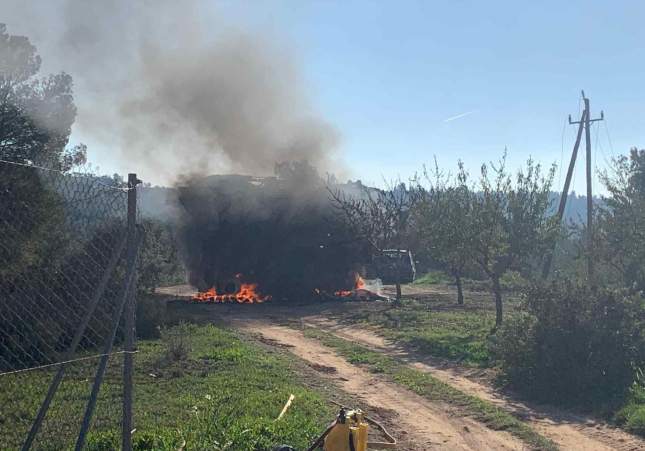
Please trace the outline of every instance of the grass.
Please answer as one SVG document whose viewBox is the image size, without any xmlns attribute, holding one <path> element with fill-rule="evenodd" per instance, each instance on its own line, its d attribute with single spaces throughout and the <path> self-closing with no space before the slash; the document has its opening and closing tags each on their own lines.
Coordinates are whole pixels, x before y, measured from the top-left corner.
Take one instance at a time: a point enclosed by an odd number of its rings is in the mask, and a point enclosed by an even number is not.
<svg viewBox="0 0 645 451">
<path fill-rule="evenodd" d="M 617 412 L 614 419 L 626 430 L 635 434 L 645 437 L 645 378 L 640 370 L 639 376 L 632 386 L 627 400 L 623 407 Z"/>
<path fill-rule="evenodd" d="M 325 403 L 320 395 L 305 386 L 298 376 L 298 369 L 285 357 L 244 341 L 233 332 L 208 325 L 200 326 L 183 324 L 174 328 L 161 339 L 140 342 L 135 364 L 134 448 L 138 450 L 178 450 L 185 441 L 185 449 L 238 450 L 267 450 L 285 442 L 298 449 L 306 447 L 324 428 L 333 416 L 333 408 Z M 88 362 L 69 370 L 47 418 L 41 439 L 37 444 L 40 449 L 68 449 L 78 429 L 94 366 Z M 3 438 L 3 448 L 13 449 L 19 446 L 50 379 L 51 373 L 29 373 L 11 381 L 4 377 L 0 379 L 0 405 L 12 407 L 0 413 L 0 434 Z M 119 449 L 121 392 L 119 364 L 109 366 L 86 449 L 96 451 Z M 285 417 L 279 421 L 274 420 L 292 392 L 296 399 Z M 175 341 L 181 336 L 181 344 Z"/>
<path fill-rule="evenodd" d="M 434 285 L 444 283 L 448 280 L 446 275 L 441 271 L 431 271 L 418 277 L 416 277 L 413 283 L 415 285 Z"/>
<path fill-rule="evenodd" d="M 306 336 L 317 339 L 326 346 L 333 348 L 351 363 L 366 366 L 371 372 L 384 374 L 395 382 L 430 400 L 445 402 L 457 407 L 465 414 L 481 422 L 491 429 L 507 431 L 535 449 L 548 450 L 557 450 L 555 443 L 539 434 L 527 425 L 509 413 L 491 403 L 466 394 L 438 380 L 427 373 L 411 368 L 394 358 L 370 350 L 353 342 L 348 341 L 314 328 L 309 328 L 304 331 Z"/>
<path fill-rule="evenodd" d="M 400 307 L 377 310 L 368 310 L 354 313 L 344 319 L 353 322 L 362 322 L 378 327 L 382 335 L 398 344 L 413 349 L 422 354 L 458 361 L 466 365 L 484 367 L 490 366 L 493 361 L 489 352 L 488 337 L 495 323 L 494 312 L 483 308 L 459 308 L 454 305 L 454 301 L 424 301 L 404 299 Z"/>
<path fill-rule="evenodd" d="M 341 317 L 340 321 L 370 325 L 378 329 L 379 334 L 400 345 L 423 356 L 437 357 L 457 362 L 463 365 L 481 367 L 493 367 L 497 364 L 491 352 L 491 338 L 490 334 L 495 322 L 493 304 L 489 296 L 471 292 L 467 292 L 464 306 L 458 306 L 451 295 L 441 291 L 423 295 L 417 295 L 415 299 L 404 299 L 400 307 L 372 308 L 356 310 Z M 629 432 L 645 436 L 645 377 L 641 377 L 640 382 L 635 385 L 623 406 L 619 411 L 602 409 L 593 413 L 616 423 Z M 505 300 L 505 320 L 509 321 L 518 311 L 518 299 L 507 296 Z M 519 286 L 523 281 L 516 281 L 518 275 L 510 274 L 508 285 Z"/>
</svg>

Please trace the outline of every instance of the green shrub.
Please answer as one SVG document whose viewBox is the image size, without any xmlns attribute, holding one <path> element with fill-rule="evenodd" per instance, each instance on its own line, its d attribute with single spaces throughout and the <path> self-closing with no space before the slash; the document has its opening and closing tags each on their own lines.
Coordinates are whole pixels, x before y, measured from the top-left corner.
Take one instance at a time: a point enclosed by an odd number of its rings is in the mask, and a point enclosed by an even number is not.
<svg viewBox="0 0 645 451">
<path fill-rule="evenodd" d="M 560 402 L 595 408 L 614 408 L 623 401 L 634 379 L 635 369 L 645 364 L 645 343 L 643 327 L 643 298 L 639 295 L 631 295 L 622 291 L 603 288 L 593 289 L 566 281 L 547 285 L 534 285 L 528 289 L 525 300 L 528 313 L 511 318 L 500 328 L 494 340 L 492 352 L 498 358 L 507 381 L 516 388 L 540 400 Z"/>
<path fill-rule="evenodd" d="M 616 422 L 622 425 L 631 432 L 645 436 L 645 374 L 639 369 L 636 379 L 632 385 L 625 406 L 619 410 L 615 416 Z"/>
<path fill-rule="evenodd" d="M 629 409 L 624 426 L 628 431 L 644 436 L 645 436 L 645 404 L 638 405 L 634 404 L 632 405 L 628 405 Z"/>
<path fill-rule="evenodd" d="M 180 323 L 179 325 L 169 328 L 164 328 L 160 330 L 162 340 L 165 346 L 165 358 L 167 362 L 173 362 L 182 361 L 187 359 L 192 349 L 192 336 L 196 327 L 186 323 Z"/>
<path fill-rule="evenodd" d="M 523 275 L 516 271 L 508 271 L 504 273 L 500 279 L 500 283 L 503 289 L 510 292 L 520 292 L 528 287 L 528 281 Z"/>
<path fill-rule="evenodd" d="M 138 338 L 143 339 L 152 339 L 159 338 L 161 328 L 167 326 L 169 322 L 166 305 L 166 300 L 159 297 L 139 293 L 137 297 L 136 324 L 136 330 Z"/>
</svg>

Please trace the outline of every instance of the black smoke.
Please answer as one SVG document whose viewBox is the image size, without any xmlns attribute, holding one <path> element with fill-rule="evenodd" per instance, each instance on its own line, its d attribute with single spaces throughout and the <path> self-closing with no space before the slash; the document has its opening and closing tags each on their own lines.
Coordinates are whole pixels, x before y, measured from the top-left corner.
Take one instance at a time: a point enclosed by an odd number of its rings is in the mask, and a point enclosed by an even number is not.
<svg viewBox="0 0 645 451">
<path fill-rule="evenodd" d="M 276 298 L 300 299 L 311 296 L 317 289 L 329 292 L 354 287 L 354 272 L 360 272 L 366 255 L 364 247 L 357 243 L 333 210 L 325 184 L 307 164 L 291 164 L 279 166 L 277 177 L 259 178 L 244 176 L 213 176 L 186 181 L 179 187 L 179 201 L 183 211 L 181 234 L 191 284 L 203 290 L 215 286 L 218 280 L 229 279 L 242 273 L 242 281 L 258 283 L 259 290 Z"/>
</svg>

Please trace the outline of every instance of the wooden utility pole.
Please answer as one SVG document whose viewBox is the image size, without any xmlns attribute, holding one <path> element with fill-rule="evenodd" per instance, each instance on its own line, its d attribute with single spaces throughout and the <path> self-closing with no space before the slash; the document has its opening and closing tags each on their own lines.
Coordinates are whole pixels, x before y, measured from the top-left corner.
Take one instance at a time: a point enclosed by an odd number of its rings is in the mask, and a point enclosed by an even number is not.
<svg viewBox="0 0 645 451">
<path fill-rule="evenodd" d="M 582 136 L 583 128 L 585 132 L 586 155 L 587 219 L 587 264 L 588 280 L 592 282 L 593 276 L 593 219 L 592 174 L 590 123 L 605 119 L 603 110 L 599 118 L 591 119 L 589 99 L 585 95 L 584 91 L 581 92 L 585 107 L 579 121 L 572 121 L 569 114 L 569 125 L 578 124 L 578 131 L 564 185 L 557 214 L 557 222 L 561 225 L 568 196 L 568 193 Z M 543 269 L 543 278 L 547 277 L 551 266 L 553 255 L 553 250 L 547 255 Z"/>
</svg>

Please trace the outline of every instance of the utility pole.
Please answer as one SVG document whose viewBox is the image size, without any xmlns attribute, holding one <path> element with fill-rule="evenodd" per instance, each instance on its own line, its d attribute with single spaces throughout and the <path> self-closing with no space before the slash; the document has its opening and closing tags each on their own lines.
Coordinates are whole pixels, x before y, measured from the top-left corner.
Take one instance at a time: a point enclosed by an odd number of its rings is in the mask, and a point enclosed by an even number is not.
<svg viewBox="0 0 645 451">
<path fill-rule="evenodd" d="M 586 158 L 587 218 L 587 267 L 588 279 L 591 283 L 593 279 L 593 214 L 592 181 L 591 143 L 590 130 L 590 123 L 604 120 L 604 113 L 602 110 L 599 118 L 591 119 L 590 106 L 589 100 L 585 95 L 584 91 L 581 92 L 585 107 L 579 121 L 572 121 L 569 114 L 569 125 L 577 124 L 579 127 L 564 185 L 557 214 L 557 222 L 561 225 L 568 196 L 568 193 L 582 136 L 582 131 L 585 131 Z M 546 279 L 550 270 L 553 256 L 553 250 L 547 255 L 543 269 L 543 278 Z"/>
</svg>

